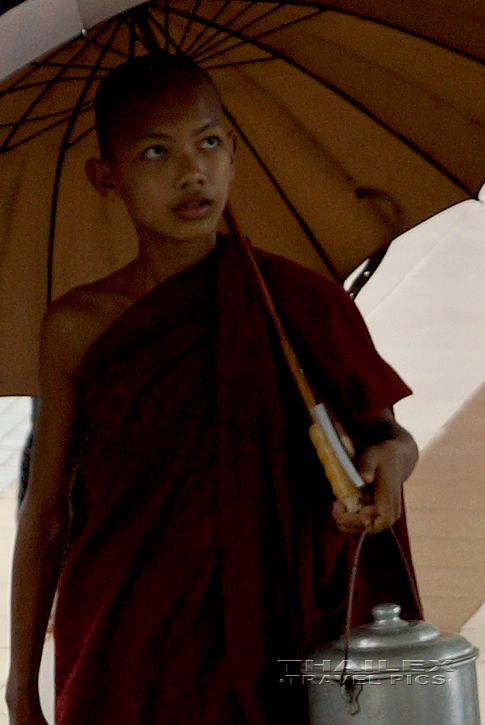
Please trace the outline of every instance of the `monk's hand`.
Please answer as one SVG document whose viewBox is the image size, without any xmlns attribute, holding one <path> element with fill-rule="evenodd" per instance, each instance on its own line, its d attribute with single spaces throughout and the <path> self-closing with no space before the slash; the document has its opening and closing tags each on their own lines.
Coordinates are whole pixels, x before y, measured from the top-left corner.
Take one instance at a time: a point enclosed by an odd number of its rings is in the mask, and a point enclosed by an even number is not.
<svg viewBox="0 0 485 725">
<path fill-rule="evenodd" d="M 342 503 L 338 501 L 334 503 L 332 513 L 339 529 L 348 534 L 360 534 L 365 529 L 370 533 L 378 533 L 391 526 L 399 519 L 402 513 L 402 485 L 413 469 L 418 457 L 416 444 L 408 432 L 396 423 L 391 411 L 385 410 L 378 424 L 385 435 L 378 434 L 381 440 L 363 449 L 355 462 L 356 467 L 365 484 L 363 491 L 363 506 L 358 513 L 348 513 Z M 386 424 L 382 427 L 381 422 Z"/>
</svg>

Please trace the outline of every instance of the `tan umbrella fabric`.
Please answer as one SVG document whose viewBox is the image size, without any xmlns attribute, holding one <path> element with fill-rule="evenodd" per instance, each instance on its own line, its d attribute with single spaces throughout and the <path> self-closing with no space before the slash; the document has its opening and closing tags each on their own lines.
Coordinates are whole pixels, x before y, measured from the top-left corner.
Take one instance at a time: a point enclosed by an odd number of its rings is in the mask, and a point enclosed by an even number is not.
<svg viewBox="0 0 485 725">
<path fill-rule="evenodd" d="M 38 329 L 48 296 L 54 298 L 73 286 L 103 275 L 132 258 L 137 245 L 127 215 L 115 204 L 101 200 L 89 186 L 83 171 L 85 159 L 96 153 L 91 107 L 98 81 L 108 69 L 130 55 L 146 52 L 156 46 L 190 54 L 210 71 L 221 92 L 228 119 L 238 133 L 238 168 L 230 204 L 241 228 L 257 246 L 286 255 L 342 281 L 358 265 L 377 250 L 384 250 L 393 237 L 442 209 L 477 193 L 485 174 L 485 0 L 395 3 L 359 0 L 334 3 L 252 2 L 245 0 L 164 0 L 141 4 L 118 0 L 104 3 L 85 0 L 77 4 L 80 22 L 88 31 L 3 81 L 0 91 L 0 394 L 29 394 L 34 393 Z M 138 6 L 111 19 L 110 15 L 131 5 Z M 0 21 L 13 15 L 22 5 L 1 17 Z"/>
</svg>

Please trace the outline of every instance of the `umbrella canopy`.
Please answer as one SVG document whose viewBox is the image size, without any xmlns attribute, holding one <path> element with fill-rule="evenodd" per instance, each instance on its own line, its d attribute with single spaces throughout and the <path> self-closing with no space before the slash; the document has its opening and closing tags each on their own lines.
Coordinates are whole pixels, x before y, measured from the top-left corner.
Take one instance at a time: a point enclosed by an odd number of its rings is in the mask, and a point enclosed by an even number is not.
<svg viewBox="0 0 485 725">
<path fill-rule="evenodd" d="M 29 0 L 6 12 L 0 19 L 4 80 L 0 87 L 0 337 L 0 394 L 30 394 L 34 392 L 39 324 L 47 301 L 75 285 L 100 277 L 134 257 L 136 238 L 125 211 L 114 202 L 103 200 L 90 188 L 83 171 L 86 158 L 96 153 L 91 104 L 99 81 L 111 66 L 158 47 L 188 54 L 209 70 L 222 95 L 226 114 L 238 137 L 238 166 L 230 204 L 239 226 L 256 246 L 288 256 L 341 281 L 367 257 L 384 252 L 392 238 L 440 210 L 477 193 L 485 175 L 485 1 L 432 0 L 419 4 L 412 0 L 343 0 L 339 2 L 272 2 L 248 0 L 153 0 L 147 4 L 125 0 Z"/>
</svg>

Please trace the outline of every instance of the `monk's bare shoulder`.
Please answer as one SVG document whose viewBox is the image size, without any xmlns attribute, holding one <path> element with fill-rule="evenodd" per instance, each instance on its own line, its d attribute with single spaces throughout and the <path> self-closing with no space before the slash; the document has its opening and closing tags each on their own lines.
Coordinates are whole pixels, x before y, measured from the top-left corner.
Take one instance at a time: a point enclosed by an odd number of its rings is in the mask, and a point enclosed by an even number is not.
<svg viewBox="0 0 485 725">
<path fill-rule="evenodd" d="M 41 368 L 46 366 L 50 369 L 54 369 L 69 376 L 75 374 L 88 348 L 140 295 L 133 284 L 130 264 L 128 266 L 98 281 L 75 288 L 53 302 L 49 307 L 44 319 L 41 331 Z"/>
</svg>

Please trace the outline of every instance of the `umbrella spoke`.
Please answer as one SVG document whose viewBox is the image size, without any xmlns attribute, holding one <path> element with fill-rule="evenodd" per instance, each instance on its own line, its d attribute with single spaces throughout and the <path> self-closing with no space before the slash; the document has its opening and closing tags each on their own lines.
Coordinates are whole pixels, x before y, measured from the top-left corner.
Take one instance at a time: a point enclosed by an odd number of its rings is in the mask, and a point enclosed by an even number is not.
<svg viewBox="0 0 485 725">
<path fill-rule="evenodd" d="M 69 119 L 66 117 L 44 127 L 38 131 L 34 132 L 18 141 L 9 145 L 6 149 L 0 151 L 0 155 L 9 152 L 42 135 L 55 128 L 60 126 L 66 122 Z"/>
<path fill-rule="evenodd" d="M 251 59 L 247 60 L 237 61 L 204 66 L 208 70 L 220 69 L 222 68 L 229 67 L 233 68 L 233 67 L 252 64 L 261 63 L 274 60 L 274 58 L 272 55 L 268 55 L 267 57 Z"/>
<path fill-rule="evenodd" d="M 332 262 L 305 220 L 292 203 L 281 186 L 256 149 L 227 108 L 224 106 L 224 112 L 259 164 L 267 177 L 269 178 L 278 194 L 293 216 L 310 243 L 336 280 L 340 280 L 338 274 Z"/>
<path fill-rule="evenodd" d="M 232 37 L 266 52 L 272 52 L 272 50 L 252 39 L 250 36 L 246 36 L 239 31 L 219 24 L 215 21 L 198 16 L 194 19 L 202 24 L 208 25 L 219 33 L 224 33 L 226 37 L 225 40 Z M 172 8 L 172 13 L 178 17 L 187 18 L 187 13 L 183 11 Z M 191 56 L 194 60 L 199 61 L 197 53 L 191 52 Z"/>
<path fill-rule="evenodd" d="M 260 22 L 266 16 L 281 9 L 290 6 L 307 9 L 311 12 L 307 15 L 302 17 L 305 19 L 313 14 L 317 15 L 328 10 L 315 2 L 286 2 L 282 0 L 278 5 L 265 12 L 245 25 L 238 28 L 239 32 L 254 23 Z M 215 31 L 211 36 L 202 43 L 196 43 L 210 30 L 206 20 L 201 18 L 201 22 L 207 23 L 200 34 L 185 51 L 188 54 L 194 55 L 199 53 L 213 40 L 230 26 L 238 16 L 236 16 L 222 25 L 219 32 Z M 283 27 L 299 22 L 302 18 L 300 17 L 282 24 L 276 25 L 269 30 L 257 34 L 252 37 L 260 37 Z M 210 20 L 214 24 L 226 8 L 231 4 L 232 0 L 226 0 L 224 4 Z M 246 8 L 245 11 L 251 6 L 255 4 L 253 0 Z M 260 0 L 258 4 L 262 4 Z"/>
<path fill-rule="evenodd" d="M 258 17 L 254 18 L 236 29 L 240 32 L 246 31 L 248 28 L 266 18 L 285 7 L 285 3 L 280 2 L 276 7 L 273 7 L 263 13 Z M 206 53 L 209 53 L 222 44 L 227 38 L 222 38 L 206 46 L 201 55 L 200 50 L 200 46 L 197 53 L 197 57 L 202 60 L 207 59 Z M 243 41 L 240 41 L 234 46 L 224 49 L 224 51 L 230 50 L 234 47 L 241 45 Z M 234 19 L 227 23 L 227 27 L 230 27 Z M 272 30 L 279 29 L 280 25 L 276 25 Z"/>
<path fill-rule="evenodd" d="M 314 70 L 309 69 L 282 49 L 262 41 L 263 36 L 271 36 L 275 31 L 306 19 L 327 10 L 312 3 L 304 3 L 303 7 L 311 14 L 249 36 L 243 31 L 289 4 L 283 3 L 271 7 L 239 28 L 232 27 L 236 19 L 240 19 L 254 4 L 253 0 L 235 14 L 226 26 L 213 19 L 220 16 L 229 3 L 223 2 L 212 18 L 204 18 L 199 15 L 200 1 L 196 0 L 189 11 L 170 7 L 169 0 L 163 0 L 156 8 L 165 14 L 166 23 L 159 21 L 150 8 L 144 6 L 137 11 L 137 16 L 132 13 L 123 15 L 124 28 L 129 28 L 130 44 L 129 53 L 134 53 L 136 38 L 146 47 L 160 48 L 158 33 L 164 34 L 166 47 L 177 50 L 179 45 L 169 32 L 170 12 L 186 21 L 182 38 L 184 42 L 188 39 L 189 28 L 199 24 L 214 31 L 215 35 L 210 38 L 208 43 L 200 43 L 201 33 L 197 35 L 197 53 L 205 66 L 216 68 L 262 61 L 272 58 L 282 60 L 340 97 L 398 140 L 446 177 L 459 188 L 469 194 L 473 192 L 458 177 L 404 134 L 396 130 L 360 101 L 331 82 Z M 45 67 L 60 68 L 48 81 L 38 82 L 31 76 L 42 64 L 37 63 L 12 86 L 0 94 L 0 98 L 4 95 L 41 85 L 42 89 L 14 123 L 1 125 L 9 131 L 0 146 L 0 155 L 9 149 L 17 147 L 22 140 L 15 140 L 19 130 L 31 117 L 38 121 L 54 119 L 55 115 L 34 113 L 44 97 L 59 83 L 90 82 L 93 76 L 66 77 L 67 70 L 86 69 L 81 55 L 90 47 L 101 47 L 103 58 L 108 51 L 124 59 L 128 56 L 112 44 L 111 40 L 101 40 L 102 34 L 109 30 L 111 21 L 101 25 L 94 36 L 85 40 L 83 45 L 61 66 L 54 52 L 46 58 Z M 240 56 L 231 61 L 223 56 L 244 44 L 264 54 L 265 58 Z M 62 118 L 27 136 L 32 138 L 64 122 Z M 101 77 L 106 71 L 106 64 L 96 63 L 96 74 Z M 186 49 L 195 48 L 193 40 Z M 71 40 L 64 49 L 72 46 Z M 28 76 L 33 80 L 26 83 Z M 213 40 L 219 34 L 219 40 Z M 140 21 L 145 25 L 140 28 Z M 204 51 L 199 50 L 205 45 Z"/>
<path fill-rule="evenodd" d="M 360 12 L 356 9 L 348 10 L 342 7 L 328 7 L 325 9 L 333 11 L 345 16 L 354 17 L 369 21 L 376 25 L 402 32 L 404 31 L 407 36 L 423 40 L 435 46 L 446 50 L 450 50 L 455 54 L 474 61 L 484 65 L 484 60 L 482 56 L 469 52 L 462 48 L 458 47 L 456 43 L 449 43 L 441 41 L 436 37 L 432 37 L 424 32 L 420 32 L 410 27 L 406 27 L 390 20 L 385 20 L 369 13 Z M 461 11 L 454 13 L 455 20 L 459 20 L 463 16 Z"/>
<path fill-rule="evenodd" d="M 179 44 L 169 35 L 167 37 L 166 27 L 160 23 L 152 12 L 150 17 L 152 24 L 154 24 L 161 34 L 165 36 L 165 42 L 168 43 L 168 48 L 166 45 L 165 49 L 168 53 L 171 45 L 176 52 L 180 52 Z"/>
<path fill-rule="evenodd" d="M 45 87 L 47 81 L 35 81 L 37 82 L 28 83 L 19 87 L 6 90 L 3 96 L 7 96 L 9 93 L 13 94 L 19 91 L 27 90 L 38 86 Z M 63 78 L 61 77 L 54 80 L 54 86 L 66 83 L 77 83 L 86 80 L 88 76 L 79 76 L 75 77 L 69 77 Z M 104 77 L 103 74 L 98 75 L 100 78 Z"/>
<path fill-rule="evenodd" d="M 312 18 L 326 11 L 325 9 L 317 9 L 301 18 L 296 18 L 251 36 L 250 37 L 253 40 L 258 40 L 277 31 L 288 28 L 293 25 Z M 213 57 L 242 46 L 248 43 L 249 37 L 245 37 L 245 39 L 237 41 L 229 48 L 225 48 L 201 59 L 198 61 L 205 63 Z M 274 54 L 272 50 L 266 47 L 267 52 Z"/>
<path fill-rule="evenodd" d="M 78 63 L 68 63 L 57 61 L 58 62 L 50 61 L 32 61 L 31 64 L 40 67 L 57 67 L 65 69 L 75 69 L 91 71 L 91 65 Z M 109 67 L 101 67 L 101 70 L 109 71 Z M 26 86 L 22 86 L 19 88 L 23 88 Z"/>
<path fill-rule="evenodd" d="M 138 37 L 145 48 L 149 53 L 158 52 L 160 49 L 160 44 L 157 39 L 153 29 L 151 21 L 152 19 L 147 7 L 143 6 L 134 10 L 132 14 L 138 28 Z"/>
<path fill-rule="evenodd" d="M 385 130 L 418 155 L 431 166 L 442 174 L 460 189 L 470 196 L 474 196 L 474 192 L 454 174 L 432 156 L 420 148 L 417 144 L 384 121 L 362 103 L 322 77 L 279 49 L 263 44 L 257 37 L 245 36 L 237 30 L 223 27 L 206 19 L 204 22 L 215 25 L 217 30 L 221 30 L 251 46 L 272 54 L 275 59 L 282 60 L 328 89 L 347 102 L 377 124 L 381 128 Z M 179 16 L 186 17 L 184 11 L 172 9 L 173 13 Z"/>
<path fill-rule="evenodd" d="M 171 41 L 170 36 L 170 25 L 169 27 L 170 20 L 170 13 L 169 4 L 168 0 L 164 0 L 164 9 L 165 21 L 164 25 L 165 33 L 165 49 L 168 53 Z"/>
<path fill-rule="evenodd" d="M 0 92 L 0 99 L 8 92 L 16 90 L 17 86 L 30 76 L 38 70 L 37 65 L 43 63 L 40 61 L 30 63 L 28 68 L 25 73 L 10 84 L 8 89 Z M 47 63 L 52 58 L 57 57 L 59 50 L 56 48 L 43 60 Z M 74 38 L 66 43 L 63 49 L 66 50 L 71 47 L 76 43 L 78 39 Z"/>
<path fill-rule="evenodd" d="M 298 64 L 291 58 L 282 53 L 269 47 L 258 40 L 258 36 L 251 36 L 241 33 L 239 29 L 230 28 L 220 24 L 212 20 L 198 16 L 194 19 L 202 24 L 209 25 L 217 31 L 240 41 L 239 45 L 246 44 L 266 53 L 270 53 L 276 58 L 282 59 L 306 73 L 306 69 Z M 305 5 L 305 7 L 310 7 L 314 10 L 310 14 L 291 22 L 281 26 L 282 27 L 299 22 L 325 11 L 325 9 L 320 8 L 315 11 L 315 6 Z M 178 17 L 186 18 L 189 16 L 184 11 L 172 8 L 172 14 Z M 280 28 L 276 26 L 270 30 L 262 32 L 261 36 L 274 32 Z M 196 54 L 191 53 L 191 57 L 200 62 Z M 224 51 L 219 51 L 216 55 L 220 55 Z"/>
<path fill-rule="evenodd" d="M 78 143 L 89 135 L 95 131 L 95 128 L 96 127 L 92 126 L 87 129 L 81 133 L 73 140 L 68 144 L 67 149 L 69 150 Z"/>
<path fill-rule="evenodd" d="M 71 109 L 68 115 L 54 123 L 47 126 L 38 131 L 26 136 L 19 141 L 9 146 L 9 148 L 5 151 L 11 151 L 27 143 L 53 129 L 62 125 L 68 121 L 71 113 Z M 93 104 L 89 103 L 79 111 L 76 118 L 80 118 L 83 114 L 92 110 Z M 94 126 L 86 132 L 83 132 L 78 139 L 68 145 L 68 149 L 88 133 L 94 130 Z M 58 114 L 52 114 L 53 116 Z M 4 123 L 0 128 L 3 127 Z"/>
<path fill-rule="evenodd" d="M 120 50 L 113 48 L 109 48 L 109 52 L 112 54 L 117 56 L 124 60 L 128 60 L 128 54 L 123 52 Z M 105 49 L 105 45 L 101 42 L 97 40 L 92 44 L 103 50 Z"/>
<path fill-rule="evenodd" d="M 69 115 L 41 129 L 26 136 L 20 140 L 12 144 L 6 149 L 4 153 L 11 151 L 29 142 L 53 129 L 63 125 L 69 120 L 70 116 Z M 92 110 L 92 103 L 90 103 L 81 109 L 77 116 L 78 119 L 83 114 Z M 72 108 L 69 113 L 70 115 L 72 112 Z"/>
<path fill-rule="evenodd" d="M 129 39 L 129 44 L 128 57 L 131 59 L 134 55 L 135 42 L 138 37 L 136 32 L 136 28 L 133 16 L 129 15 L 126 22 L 128 27 Z"/>
<path fill-rule="evenodd" d="M 196 51 L 200 46 L 199 44 L 205 34 L 211 30 L 209 26 L 204 24 L 203 28 L 200 32 L 194 39 L 190 45 L 184 50 L 187 55 L 192 54 L 192 51 Z M 220 16 L 227 8 L 232 1 L 233 0 L 225 0 L 224 4 L 220 7 L 218 11 L 212 16 L 211 21 L 216 22 Z M 215 31 L 211 36 L 211 38 L 215 37 L 218 34 Z"/>
<path fill-rule="evenodd" d="M 24 124 L 27 124 L 62 116 L 66 118 L 71 115 L 72 109 L 69 108 L 59 111 L 32 117 L 29 118 L 24 121 Z M 81 112 L 92 109 L 92 102 L 88 102 L 82 106 Z M 0 124 L 0 128 L 8 128 L 12 126 L 13 122 L 8 123 L 4 123 Z"/>
<path fill-rule="evenodd" d="M 129 14 L 125 14 L 124 21 L 128 31 L 128 53 L 123 56 L 125 60 L 132 59 L 135 55 L 136 44 L 139 43 L 148 53 L 148 49 L 146 41 L 143 36 L 142 31 L 138 26 L 133 12 Z"/>
<path fill-rule="evenodd" d="M 215 33 L 204 41 L 197 49 L 197 57 L 199 57 L 202 50 L 208 46 L 210 48 L 217 46 L 222 42 L 227 39 L 227 36 L 220 38 L 221 32 Z M 230 29 L 237 20 L 241 18 L 243 14 L 248 12 L 259 0 L 250 0 L 245 6 L 230 19 L 224 23 L 224 28 Z M 245 29 L 246 25 L 242 25 L 237 29 L 241 32 Z M 247 24 L 250 25 L 251 21 Z"/>
<path fill-rule="evenodd" d="M 182 50 L 183 45 L 187 36 L 187 35 L 191 28 L 198 9 L 202 1 L 203 0 L 196 0 L 193 7 L 189 18 L 185 26 L 183 34 L 179 42 L 179 49 Z"/>
<path fill-rule="evenodd" d="M 243 7 L 240 11 L 235 14 L 226 24 L 229 26 L 244 15 L 245 14 L 253 7 L 254 7 L 259 0 L 249 0 Z"/>
<path fill-rule="evenodd" d="M 67 68 L 62 68 L 53 78 L 49 80 L 43 89 L 15 123 L 4 141 L 0 147 L 0 155 L 11 147 L 10 142 L 24 122 L 56 83 L 62 76 L 66 69 Z M 103 25 L 99 30 L 93 39 L 86 40 L 82 48 L 77 51 L 74 56 L 74 59 L 80 57 L 85 51 L 87 46 L 94 44 L 101 33 L 104 31 L 105 27 Z M 72 63 L 73 59 L 69 62 Z"/>
</svg>

